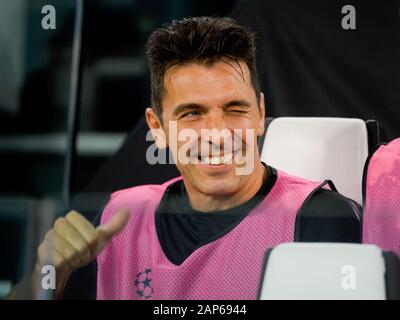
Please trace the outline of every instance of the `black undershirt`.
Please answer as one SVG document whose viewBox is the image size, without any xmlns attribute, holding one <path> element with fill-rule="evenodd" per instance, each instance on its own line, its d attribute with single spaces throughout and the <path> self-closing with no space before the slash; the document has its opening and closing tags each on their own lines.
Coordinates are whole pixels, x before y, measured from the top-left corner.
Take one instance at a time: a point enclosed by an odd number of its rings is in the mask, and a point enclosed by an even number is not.
<svg viewBox="0 0 400 320">
<path fill-rule="evenodd" d="M 268 171 L 266 179 L 255 196 L 243 204 L 231 209 L 217 212 L 200 212 L 192 209 L 183 182 L 179 181 L 169 186 L 166 191 L 156 213 L 156 224 L 157 234 L 164 252 L 171 262 L 177 265 L 181 264 L 190 254 L 203 245 L 219 238 L 231 230 L 253 209 L 261 202 L 274 186 L 277 178 L 277 170 L 267 165 Z M 318 189 L 311 195 L 303 205 L 296 218 L 294 240 L 301 242 L 336 242 L 361 243 L 361 232 L 360 221 L 352 201 L 336 192 L 325 189 Z M 97 260 L 88 265 L 73 272 L 64 291 L 64 299 L 96 299 Z"/>
</svg>

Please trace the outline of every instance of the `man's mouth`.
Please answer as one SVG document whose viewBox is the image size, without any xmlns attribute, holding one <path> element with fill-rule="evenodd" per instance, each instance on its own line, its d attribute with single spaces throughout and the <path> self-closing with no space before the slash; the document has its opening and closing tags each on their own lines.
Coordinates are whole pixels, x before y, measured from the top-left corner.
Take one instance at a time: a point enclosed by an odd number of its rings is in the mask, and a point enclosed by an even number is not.
<svg viewBox="0 0 400 320">
<path fill-rule="evenodd" d="M 206 156 L 199 155 L 198 158 L 201 164 L 214 165 L 231 164 L 232 162 L 234 153 L 231 152 L 220 156 L 214 156 L 204 155 Z"/>
</svg>

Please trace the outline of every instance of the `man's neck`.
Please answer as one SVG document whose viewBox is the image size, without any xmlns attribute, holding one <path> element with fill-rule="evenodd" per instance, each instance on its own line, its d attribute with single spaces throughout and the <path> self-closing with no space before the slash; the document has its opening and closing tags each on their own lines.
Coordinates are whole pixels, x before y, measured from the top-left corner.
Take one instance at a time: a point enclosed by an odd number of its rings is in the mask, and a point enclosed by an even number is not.
<svg viewBox="0 0 400 320">
<path fill-rule="evenodd" d="M 251 199 L 258 191 L 261 187 L 264 182 L 267 178 L 268 173 L 266 168 L 260 161 L 249 178 L 247 183 L 245 187 L 241 189 L 238 193 L 224 197 L 216 197 L 211 195 L 207 195 L 200 193 L 189 195 L 190 202 L 193 209 L 199 211 L 206 212 L 210 212 L 226 210 L 240 205 Z"/>
</svg>

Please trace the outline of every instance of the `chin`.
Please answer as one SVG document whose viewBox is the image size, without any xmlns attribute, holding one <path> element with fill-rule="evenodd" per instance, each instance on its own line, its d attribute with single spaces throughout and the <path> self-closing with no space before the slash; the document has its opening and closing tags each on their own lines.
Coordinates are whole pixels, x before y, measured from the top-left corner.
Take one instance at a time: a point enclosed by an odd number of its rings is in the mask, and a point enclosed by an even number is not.
<svg viewBox="0 0 400 320">
<path fill-rule="evenodd" d="M 178 168 L 182 176 L 186 176 L 188 178 L 188 182 L 197 190 L 204 194 L 212 196 L 229 196 L 240 191 L 240 186 L 241 176 L 236 175 L 235 170 L 236 169 L 235 165 L 212 166 L 197 164 L 190 167 L 183 167 Z"/>
<path fill-rule="evenodd" d="M 216 179 L 211 178 L 209 179 L 205 179 L 198 185 L 198 189 L 203 193 L 208 195 L 217 196 L 229 196 L 238 192 L 239 191 L 238 182 L 236 179 L 228 178 L 223 179 L 225 178 Z"/>
</svg>

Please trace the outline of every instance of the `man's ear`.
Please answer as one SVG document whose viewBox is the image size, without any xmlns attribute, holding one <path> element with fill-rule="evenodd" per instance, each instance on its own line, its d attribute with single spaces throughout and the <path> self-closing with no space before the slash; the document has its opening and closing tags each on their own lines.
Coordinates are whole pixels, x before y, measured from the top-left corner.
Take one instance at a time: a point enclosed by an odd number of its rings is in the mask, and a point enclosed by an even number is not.
<svg viewBox="0 0 400 320">
<path fill-rule="evenodd" d="M 145 114 L 146 118 L 146 121 L 149 128 L 157 146 L 157 148 L 161 149 L 165 149 L 167 146 L 167 142 L 166 135 L 161 122 L 159 118 L 152 108 L 146 108 Z"/>
<path fill-rule="evenodd" d="M 257 131 L 257 136 L 262 136 L 264 132 L 265 128 L 265 98 L 263 93 L 261 91 L 260 96 L 260 103 L 259 107 L 260 113 L 260 120 Z"/>
</svg>

